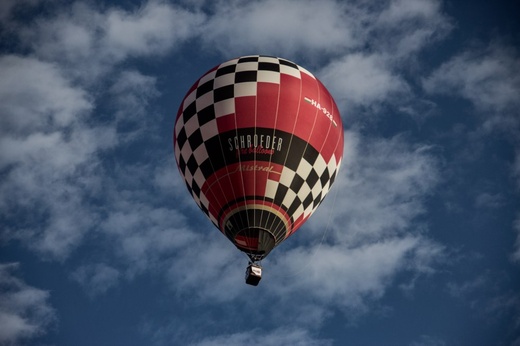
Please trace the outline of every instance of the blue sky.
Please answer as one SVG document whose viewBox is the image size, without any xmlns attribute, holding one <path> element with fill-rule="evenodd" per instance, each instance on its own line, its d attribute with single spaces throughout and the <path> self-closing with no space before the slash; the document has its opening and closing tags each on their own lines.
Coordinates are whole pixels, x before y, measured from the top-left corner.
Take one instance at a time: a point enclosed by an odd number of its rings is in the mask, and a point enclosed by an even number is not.
<svg viewBox="0 0 520 346">
<path fill-rule="evenodd" d="M 0 3 L 0 344 L 4 345 L 346 345 L 520 345 L 520 70 L 518 1 L 451 1 L 417 0 L 360 1 L 262 0 L 194 0 L 133 2 L 8 0 Z M 172 129 L 179 103 L 192 83 L 210 68 L 226 60 L 246 54 L 268 54 L 292 60 L 315 74 L 332 93 L 341 111 L 345 129 L 345 148 L 341 171 L 330 194 L 306 225 L 263 260 L 264 277 L 258 288 L 245 285 L 243 275 L 247 260 L 197 209 L 178 174 L 172 150 Z"/>
</svg>

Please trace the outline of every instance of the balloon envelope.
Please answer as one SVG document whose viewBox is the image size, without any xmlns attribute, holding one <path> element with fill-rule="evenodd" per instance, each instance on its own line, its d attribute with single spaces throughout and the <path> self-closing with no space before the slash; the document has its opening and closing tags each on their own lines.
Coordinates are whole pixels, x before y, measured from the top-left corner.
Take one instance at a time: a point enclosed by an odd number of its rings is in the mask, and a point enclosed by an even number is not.
<svg viewBox="0 0 520 346">
<path fill-rule="evenodd" d="M 333 184 L 340 166 L 343 152 L 343 127 L 338 109 L 331 95 L 317 78 L 305 69 L 285 59 L 275 57 L 254 55 L 233 59 L 216 66 L 201 77 L 190 89 L 180 105 L 174 128 L 174 149 L 178 167 L 195 202 L 221 232 L 241 250 L 248 254 L 252 260 L 260 260 L 297 230 L 319 206 Z"/>
</svg>

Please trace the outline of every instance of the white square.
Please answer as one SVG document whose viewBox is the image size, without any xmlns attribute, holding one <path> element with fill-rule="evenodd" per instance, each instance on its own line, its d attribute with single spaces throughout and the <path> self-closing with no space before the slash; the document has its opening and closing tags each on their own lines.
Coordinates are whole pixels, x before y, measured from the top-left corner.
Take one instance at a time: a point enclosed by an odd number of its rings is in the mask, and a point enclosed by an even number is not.
<svg viewBox="0 0 520 346">
<path fill-rule="evenodd" d="M 243 83 L 239 83 L 235 84 L 234 89 L 234 94 L 235 98 L 239 97 L 248 96 L 255 96 L 257 93 L 257 83 L 255 82 L 241 82 Z"/>
<path fill-rule="evenodd" d="M 230 73 L 226 74 L 216 77 L 214 83 L 214 89 L 229 85 L 234 84 L 235 76 L 235 74 L 233 73 Z"/>
<path fill-rule="evenodd" d="M 278 58 L 274 57 L 262 56 L 259 57 L 259 62 L 265 62 L 279 64 L 279 62 Z"/>
<path fill-rule="evenodd" d="M 184 161 L 187 163 L 193 151 L 189 144 L 189 142 L 186 142 L 186 143 L 181 150 L 180 153 Z"/>
<path fill-rule="evenodd" d="M 196 182 L 200 189 L 202 187 L 206 180 L 201 171 L 200 168 L 198 168 L 195 173 L 193 177 L 195 182 Z"/>
<path fill-rule="evenodd" d="M 183 104 L 183 112 L 194 100 L 195 102 L 196 96 L 196 89 L 190 93 L 190 94 L 185 97 Z"/>
<path fill-rule="evenodd" d="M 198 165 L 200 165 L 208 158 L 208 154 L 205 145 L 199 145 L 199 147 L 197 147 L 193 153 L 194 156 Z"/>
<path fill-rule="evenodd" d="M 214 79 L 217 70 L 216 69 L 212 71 L 203 76 L 199 81 L 198 86 L 200 86 L 207 82 L 208 81 Z"/>
<path fill-rule="evenodd" d="M 277 182 L 272 180 L 268 180 L 266 186 L 265 196 L 268 198 L 274 199 L 277 189 L 280 184 Z"/>
<path fill-rule="evenodd" d="M 280 64 L 280 73 L 281 73 L 293 76 L 299 79 L 301 79 L 300 71 L 290 66 Z"/>
<path fill-rule="evenodd" d="M 298 192 L 298 196 L 302 201 L 306 199 L 311 192 L 311 190 L 308 184 L 304 183 Z"/>
<path fill-rule="evenodd" d="M 184 125 L 183 118 L 182 114 L 178 119 L 175 125 L 175 136 L 178 137 L 180 132 L 182 129 Z"/>
<path fill-rule="evenodd" d="M 324 159 L 322 155 L 318 155 L 318 156 L 314 165 L 313 164 L 314 169 L 319 176 L 321 176 L 323 172 L 327 169 L 327 164 Z"/>
<path fill-rule="evenodd" d="M 177 141 L 175 141 L 174 149 L 175 155 L 175 156 L 178 162 L 180 159 L 180 149 L 179 145 Z"/>
<path fill-rule="evenodd" d="M 304 159 L 302 160 L 301 160 L 296 172 L 301 177 L 305 180 L 306 180 L 310 173 L 312 168 L 314 168 Z"/>
<path fill-rule="evenodd" d="M 257 76 L 257 81 L 260 82 L 264 82 L 271 83 L 280 84 L 280 73 L 276 72 L 277 71 L 259 70 Z"/>
<path fill-rule="evenodd" d="M 293 216 L 294 220 L 296 220 L 304 213 L 303 204 L 300 204 L 296 210 L 294 211 Z"/>
<path fill-rule="evenodd" d="M 211 138 L 218 134 L 218 130 L 216 120 L 212 120 L 201 126 L 200 129 L 203 140 L 206 141 Z"/>
<path fill-rule="evenodd" d="M 230 65 L 235 65 L 237 64 L 239 59 L 232 59 L 234 60 L 230 60 L 223 63 L 218 67 L 219 69 Z"/>
<path fill-rule="evenodd" d="M 212 91 L 207 93 L 197 98 L 195 102 L 196 102 L 196 110 L 199 111 L 203 110 L 203 109 L 212 104 L 213 104 L 214 100 Z"/>
<path fill-rule="evenodd" d="M 215 114 L 217 118 L 223 116 L 236 113 L 235 112 L 235 102 L 234 98 L 230 98 L 232 99 L 228 99 L 215 103 L 214 106 Z"/>
<path fill-rule="evenodd" d="M 188 138 L 192 135 L 192 133 L 196 131 L 199 127 L 199 124 L 197 115 L 193 115 L 184 125 L 186 134 Z"/>
<path fill-rule="evenodd" d="M 322 192 L 322 188 L 320 180 L 318 180 L 312 189 L 311 193 L 312 193 L 313 200 Z M 324 197 L 322 196 L 321 196 L 322 198 Z"/>
<path fill-rule="evenodd" d="M 236 72 L 243 71 L 257 71 L 258 69 L 258 62 L 254 61 L 255 62 L 244 62 L 237 64 Z"/>
<path fill-rule="evenodd" d="M 295 174 L 295 172 L 290 169 L 286 167 L 284 167 L 280 178 L 280 183 L 288 187 L 290 186 L 294 178 Z"/>
<path fill-rule="evenodd" d="M 289 189 L 286 194 L 282 203 L 286 208 L 289 208 L 295 199 L 296 195 L 296 194 L 293 190 Z"/>
</svg>

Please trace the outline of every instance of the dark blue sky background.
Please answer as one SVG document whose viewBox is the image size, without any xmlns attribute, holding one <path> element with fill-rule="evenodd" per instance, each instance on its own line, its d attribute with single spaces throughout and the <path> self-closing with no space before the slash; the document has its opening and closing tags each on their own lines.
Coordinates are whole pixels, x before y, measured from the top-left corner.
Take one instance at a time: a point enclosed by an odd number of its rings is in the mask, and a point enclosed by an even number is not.
<svg viewBox="0 0 520 346">
<path fill-rule="evenodd" d="M 140 2 L 11 0 L 0 3 L 0 345 L 362 345 L 446 346 L 451 345 L 520 345 L 520 72 L 518 1 L 456 1 L 410 0 L 366 1 L 259 0 L 255 1 L 153 0 Z M 172 150 L 172 128 L 179 103 L 192 83 L 210 68 L 228 59 L 249 53 L 286 57 L 313 72 L 333 94 L 342 114 L 345 130 L 345 153 L 339 177 L 323 205 L 298 232 L 263 261 L 264 277 L 258 288 L 245 285 L 243 275 L 247 259 L 197 210 L 178 174 Z"/>
</svg>

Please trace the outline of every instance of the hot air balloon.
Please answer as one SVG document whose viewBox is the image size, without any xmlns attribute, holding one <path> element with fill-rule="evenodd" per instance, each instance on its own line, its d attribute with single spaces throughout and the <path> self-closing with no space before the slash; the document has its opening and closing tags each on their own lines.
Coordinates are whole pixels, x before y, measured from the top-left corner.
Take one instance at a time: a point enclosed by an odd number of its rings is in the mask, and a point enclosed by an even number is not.
<svg viewBox="0 0 520 346">
<path fill-rule="evenodd" d="M 175 158 L 188 190 L 199 207 L 219 230 L 240 250 L 247 254 L 249 261 L 246 273 L 246 282 L 256 286 L 261 278 L 262 269 L 260 262 L 278 245 L 298 230 L 317 208 L 328 193 L 338 173 L 343 154 L 343 128 L 338 108 L 329 92 L 313 74 L 289 60 L 271 56 L 253 55 L 229 60 L 211 69 L 193 84 L 182 101 L 177 114 L 173 135 Z"/>
</svg>

